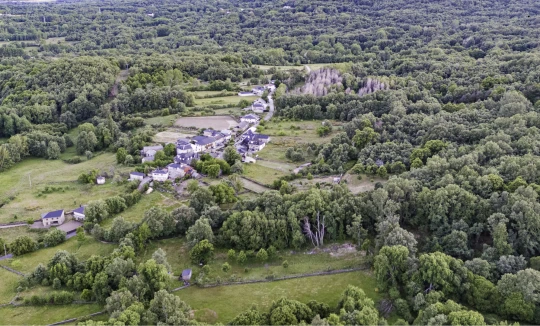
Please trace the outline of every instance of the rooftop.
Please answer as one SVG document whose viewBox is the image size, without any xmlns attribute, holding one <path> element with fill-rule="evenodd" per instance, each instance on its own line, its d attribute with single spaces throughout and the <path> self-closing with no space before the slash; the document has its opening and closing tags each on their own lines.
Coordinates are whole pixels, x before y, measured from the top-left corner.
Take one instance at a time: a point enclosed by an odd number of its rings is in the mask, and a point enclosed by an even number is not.
<svg viewBox="0 0 540 326">
<path fill-rule="evenodd" d="M 73 210 L 74 213 L 83 214 L 84 214 L 85 208 L 85 206 L 81 206 Z"/>
<path fill-rule="evenodd" d="M 130 172 L 130 175 L 143 176 L 145 176 L 145 174 L 141 172 L 133 171 L 135 172 Z"/>
<path fill-rule="evenodd" d="M 61 217 L 64 212 L 64 210 L 62 209 L 60 210 L 53 211 L 46 213 L 42 214 L 42 219 L 51 218 L 57 218 Z"/>
<path fill-rule="evenodd" d="M 251 114 L 249 114 L 244 116 L 240 119 L 248 119 L 252 120 L 253 119 L 257 119 L 258 121 L 259 117 L 258 116 Z"/>
<path fill-rule="evenodd" d="M 151 173 L 156 174 L 168 174 L 168 171 L 164 170 L 155 170 Z"/>
<path fill-rule="evenodd" d="M 206 145 L 211 143 L 214 142 L 214 138 L 210 137 L 202 136 L 196 136 L 192 138 L 193 142 L 199 145 Z"/>
</svg>

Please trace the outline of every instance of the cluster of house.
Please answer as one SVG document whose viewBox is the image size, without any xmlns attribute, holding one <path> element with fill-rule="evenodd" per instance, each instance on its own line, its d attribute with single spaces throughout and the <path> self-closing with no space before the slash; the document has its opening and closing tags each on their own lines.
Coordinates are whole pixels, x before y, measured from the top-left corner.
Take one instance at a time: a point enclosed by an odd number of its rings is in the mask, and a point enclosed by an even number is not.
<svg viewBox="0 0 540 326">
<path fill-rule="evenodd" d="M 257 134 L 253 129 L 255 128 L 250 128 L 243 134 L 241 136 L 236 144 L 236 148 L 238 152 L 244 156 L 249 153 L 261 151 L 270 140 L 270 136 L 262 134 Z"/>
<path fill-rule="evenodd" d="M 41 221 L 44 227 L 58 226 L 61 225 L 66 221 L 65 214 L 65 210 L 61 209 L 62 210 L 57 210 L 45 213 L 41 215 Z M 80 206 L 72 211 L 73 217 L 74 220 L 80 222 L 84 222 L 85 216 L 85 206 Z"/>
<path fill-rule="evenodd" d="M 243 109 L 246 111 L 252 111 L 255 113 L 262 113 L 267 109 L 268 105 L 262 98 L 260 98 L 256 100 L 251 105 Z"/>
<path fill-rule="evenodd" d="M 258 86 L 254 87 L 251 91 L 243 91 L 238 93 L 239 96 L 253 96 L 255 95 L 262 96 L 265 91 L 273 92 L 276 88 L 274 84 L 270 83 L 262 86 Z"/>
<path fill-rule="evenodd" d="M 197 172 L 189 165 L 193 159 L 198 159 L 201 153 L 209 153 L 213 156 L 218 157 L 217 150 L 222 149 L 232 137 L 232 130 L 221 130 L 205 129 L 202 135 L 195 136 L 190 139 L 178 139 L 175 144 L 176 146 L 176 155 L 173 163 L 162 169 L 157 169 L 151 172 L 148 176 L 141 172 L 131 172 L 129 180 L 138 180 L 142 182 L 156 181 L 163 182 L 169 179 L 173 180 L 188 175 L 192 177 L 198 177 Z M 244 132 L 236 141 L 235 145 L 238 152 L 246 159 L 246 154 L 248 154 L 262 150 L 270 140 L 270 136 L 255 133 L 255 127 L 248 129 L 248 126 L 259 123 L 260 117 L 254 114 L 248 114 L 240 118 L 240 122 L 232 129 L 237 132 Z M 142 162 L 154 161 L 157 152 L 163 150 L 163 145 L 157 145 L 153 146 L 146 146 L 141 151 Z"/>
</svg>

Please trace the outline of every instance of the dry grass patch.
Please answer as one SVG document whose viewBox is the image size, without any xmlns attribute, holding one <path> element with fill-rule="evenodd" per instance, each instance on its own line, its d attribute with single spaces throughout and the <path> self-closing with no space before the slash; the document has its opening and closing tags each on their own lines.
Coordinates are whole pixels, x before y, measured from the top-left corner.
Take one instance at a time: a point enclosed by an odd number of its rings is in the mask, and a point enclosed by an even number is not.
<svg viewBox="0 0 540 326">
<path fill-rule="evenodd" d="M 234 127 L 238 122 L 229 116 L 206 116 L 204 117 L 184 117 L 177 120 L 174 125 L 180 127 L 194 127 L 198 129 L 205 128 L 212 128 L 216 130 L 228 129 Z"/>
</svg>

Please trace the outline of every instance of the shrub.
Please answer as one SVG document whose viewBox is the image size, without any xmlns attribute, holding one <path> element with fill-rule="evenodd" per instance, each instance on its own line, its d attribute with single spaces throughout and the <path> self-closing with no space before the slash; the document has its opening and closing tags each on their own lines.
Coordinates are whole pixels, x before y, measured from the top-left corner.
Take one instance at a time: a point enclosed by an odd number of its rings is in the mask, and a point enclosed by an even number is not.
<svg viewBox="0 0 540 326">
<path fill-rule="evenodd" d="M 285 269 L 289 267 L 289 264 L 287 260 L 284 260 L 282 264 L 283 268 L 285 268 Z"/>
</svg>

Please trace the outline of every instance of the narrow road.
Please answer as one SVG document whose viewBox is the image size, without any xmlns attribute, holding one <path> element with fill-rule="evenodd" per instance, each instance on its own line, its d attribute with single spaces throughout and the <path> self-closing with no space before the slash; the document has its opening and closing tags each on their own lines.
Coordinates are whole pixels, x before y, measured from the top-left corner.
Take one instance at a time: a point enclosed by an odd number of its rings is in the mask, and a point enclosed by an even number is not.
<svg viewBox="0 0 540 326">
<path fill-rule="evenodd" d="M 269 121 L 272 117 L 274 113 L 274 103 L 273 99 L 271 95 L 273 93 L 271 93 L 268 95 L 269 111 L 264 118 L 265 121 Z"/>
<path fill-rule="evenodd" d="M 305 67 L 307 71 L 308 74 L 312 73 L 311 72 L 311 68 L 307 65 L 305 65 Z"/>
<path fill-rule="evenodd" d="M 13 256 L 13 254 L 7 254 L 9 255 L 1 256 L 0 257 L 0 261 L 12 258 Z"/>
</svg>

